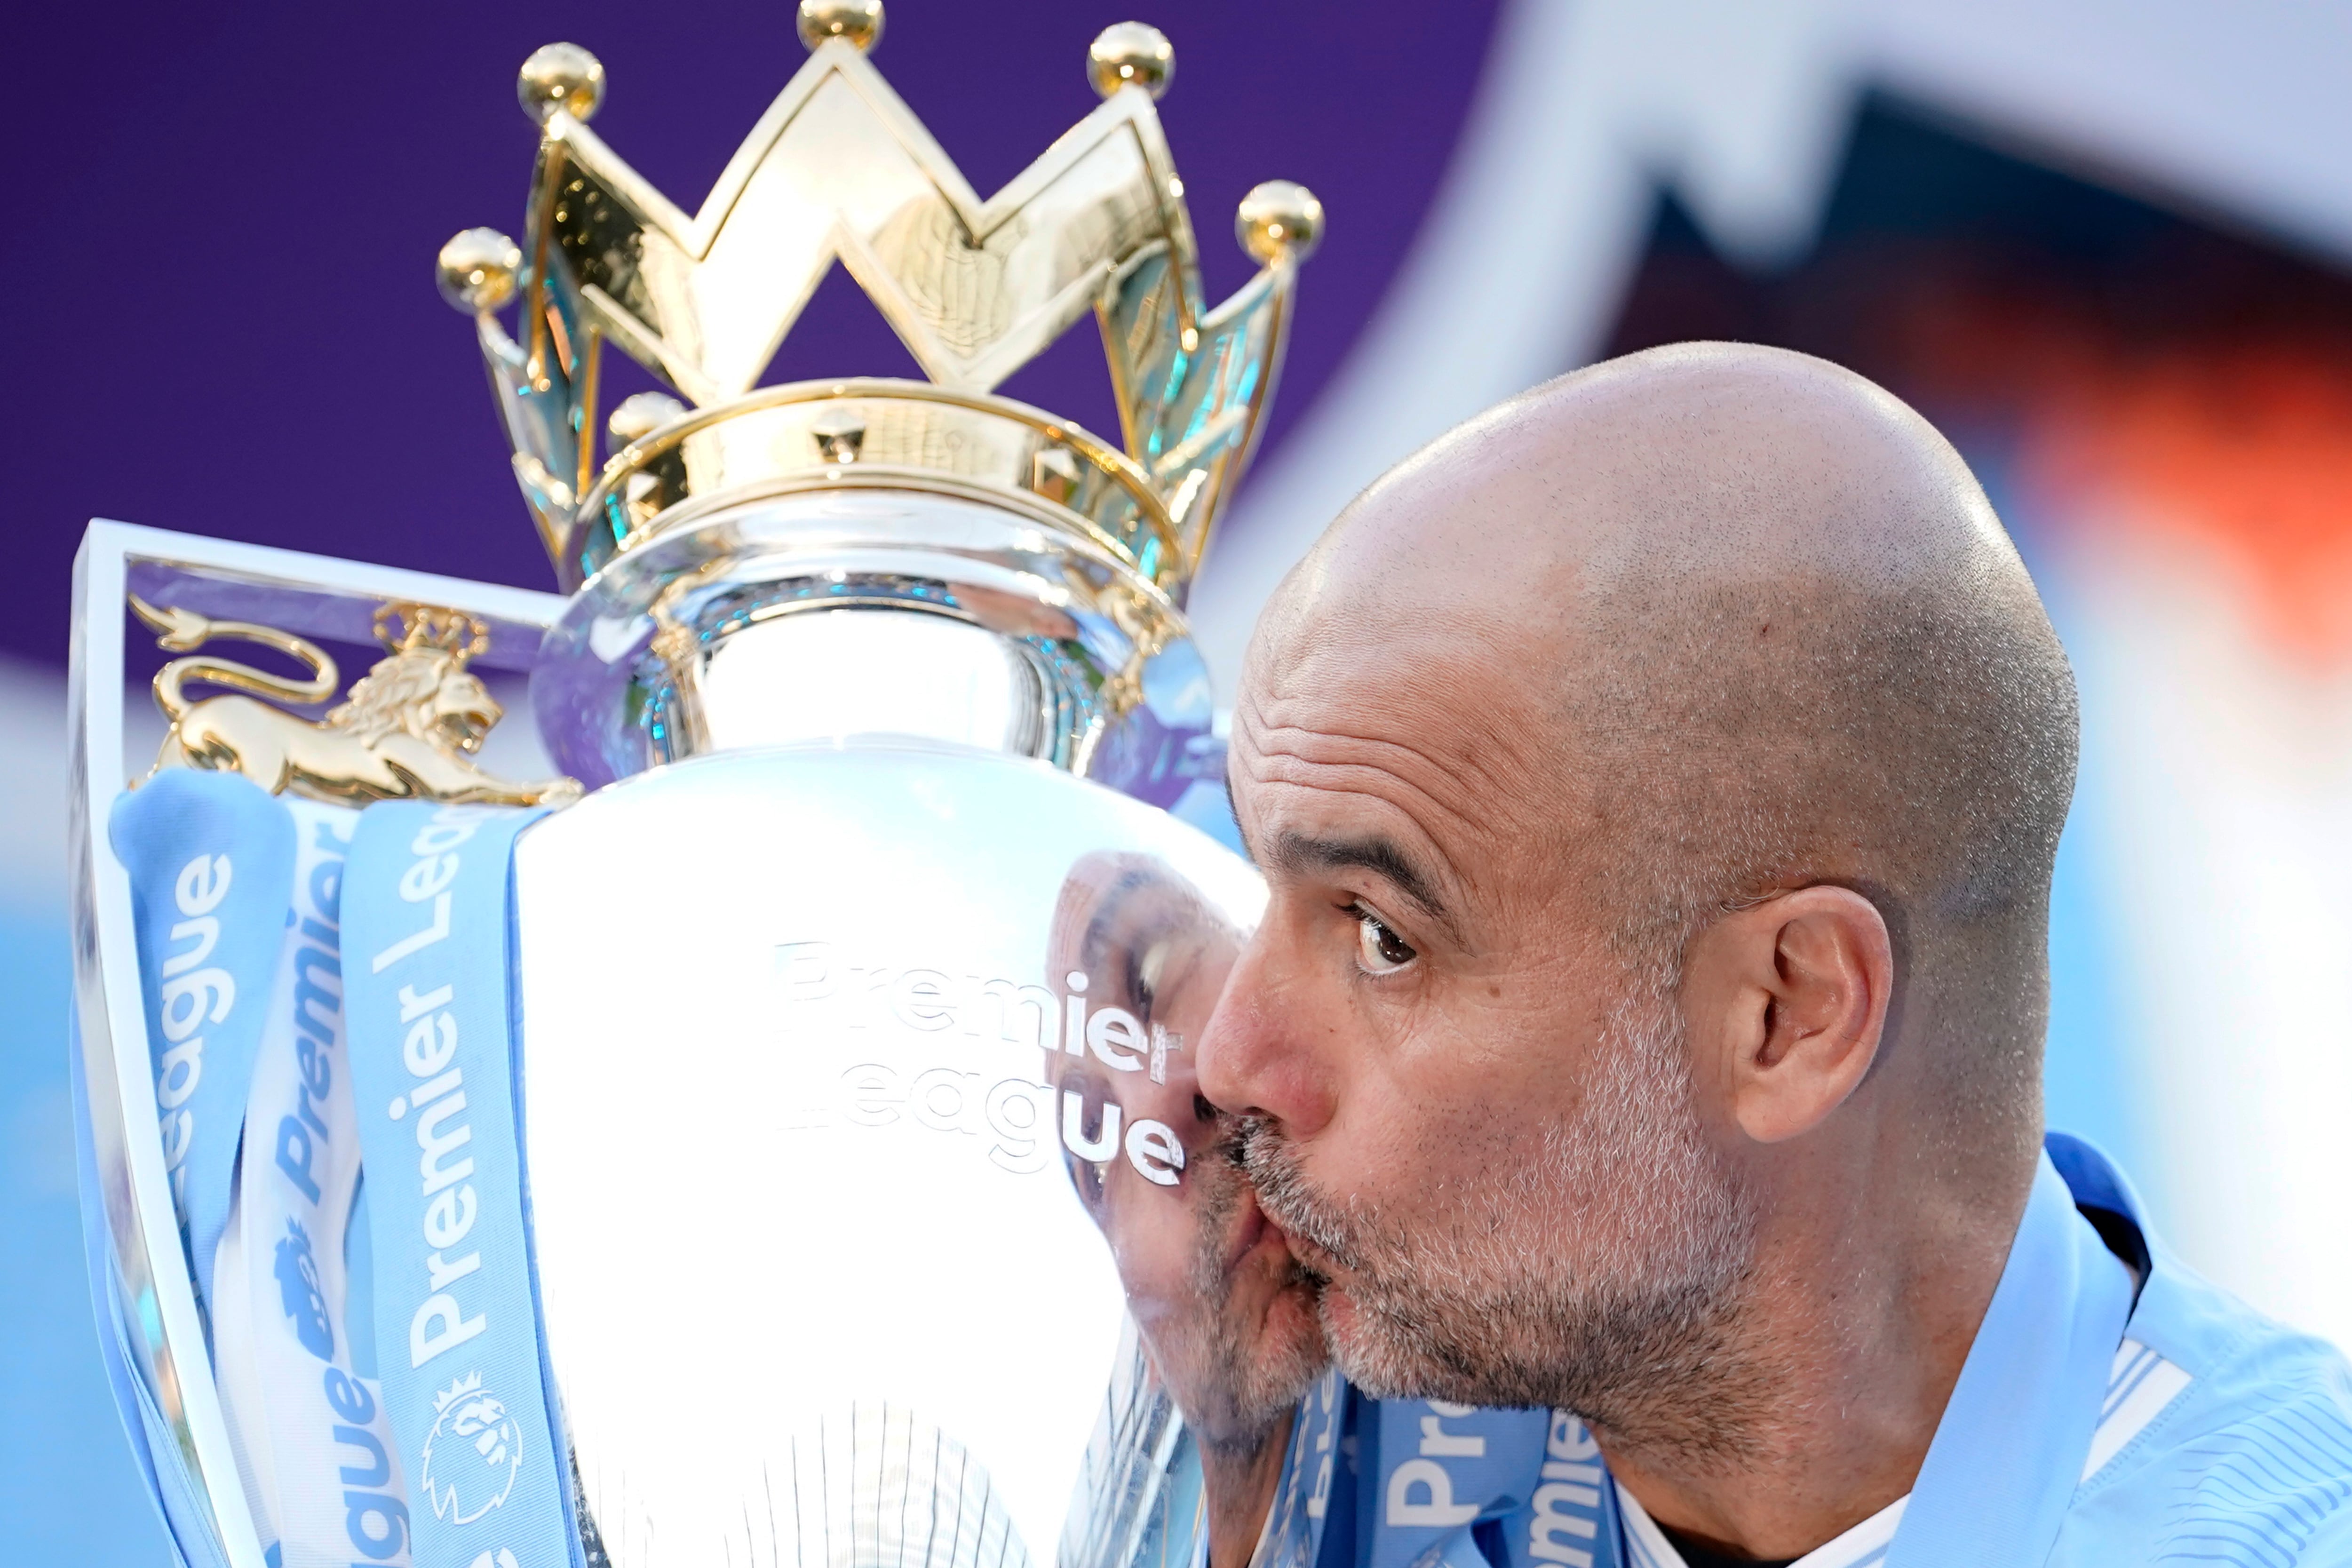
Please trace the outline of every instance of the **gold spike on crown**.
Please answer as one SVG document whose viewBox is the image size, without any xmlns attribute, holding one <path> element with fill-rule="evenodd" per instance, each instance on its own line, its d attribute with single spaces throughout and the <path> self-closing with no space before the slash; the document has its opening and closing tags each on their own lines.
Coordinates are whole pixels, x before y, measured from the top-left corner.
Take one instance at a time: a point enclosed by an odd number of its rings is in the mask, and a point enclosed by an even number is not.
<svg viewBox="0 0 2352 1568">
<path fill-rule="evenodd" d="M 696 215 L 677 208 L 586 127 L 604 94 L 604 68 L 585 49 L 551 44 L 525 62 L 518 91 L 543 129 L 524 246 L 484 228 L 460 233 L 440 252 L 440 283 L 454 304 L 475 316 L 524 494 L 567 588 L 654 533 L 760 489 L 890 485 L 974 494 L 1092 538 L 1181 603 L 1216 516 L 1248 456 L 1282 352 L 1297 268 L 1319 237 L 1323 212 L 1310 192 L 1285 181 L 1260 184 L 1241 204 L 1236 229 L 1262 270 L 1222 306 L 1203 307 L 1194 238 L 1154 104 L 1173 73 L 1172 50 L 1155 28 L 1122 23 L 1094 40 L 1088 67 L 1102 103 L 1002 191 L 983 201 L 865 57 L 882 31 L 880 0 L 801 0 L 799 25 L 811 56 L 757 124 Z M 786 332 L 835 259 L 863 286 L 929 379 L 757 384 Z M 1087 312 L 1100 323 L 1121 424 L 1116 442 L 992 391 Z M 600 349 L 609 340 L 686 399 L 641 393 L 609 411 L 610 458 L 596 462 Z M 495 313 L 519 298 L 519 325 L 510 336 Z"/>
</svg>

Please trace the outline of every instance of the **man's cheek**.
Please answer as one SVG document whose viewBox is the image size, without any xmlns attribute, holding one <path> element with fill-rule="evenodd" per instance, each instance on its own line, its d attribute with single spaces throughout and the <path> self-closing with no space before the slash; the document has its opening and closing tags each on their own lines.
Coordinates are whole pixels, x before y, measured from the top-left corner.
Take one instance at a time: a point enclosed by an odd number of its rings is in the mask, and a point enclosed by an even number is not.
<svg viewBox="0 0 2352 1568">
<path fill-rule="evenodd" d="M 1178 1306 L 1192 1293 L 1186 1256 L 1170 1237 L 1147 1230 L 1117 1247 L 1116 1260 L 1122 1284 L 1139 1318 Z"/>
<path fill-rule="evenodd" d="M 1311 1172 L 1320 1190 L 1335 1194 L 1408 1190 L 1425 1179 L 1428 1170 L 1445 1164 L 1454 1140 L 1442 1108 L 1445 1085 L 1420 1086 L 1393 1079 L 1365 1084 L 1328 1134 L 1315 1141 Z"/>
</svg>

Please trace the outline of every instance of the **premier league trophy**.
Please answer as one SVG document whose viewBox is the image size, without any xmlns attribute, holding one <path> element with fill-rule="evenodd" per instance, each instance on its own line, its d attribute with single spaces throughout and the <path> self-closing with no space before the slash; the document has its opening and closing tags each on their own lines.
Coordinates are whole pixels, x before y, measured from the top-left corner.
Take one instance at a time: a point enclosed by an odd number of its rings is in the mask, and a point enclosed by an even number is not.
<svg viewBox="0 0 2352 1568">
<path fill-rule="evenodd" d="M 78 1085 L 101 1331 L 132 1438 L 184 1561 L 195 1564 L 692 1568 L 1181 1568 L 1204 1551 L 1202 1447 L 1283 1410 L 1257 1562 L 1308 1562 L 1330 1472 L 1332 1383 L 1318 1384 L 1311 1309 L 1261 1244 L 1191 1065 L 1200 1029 L 1262 896 L 1248 867 L 1178 816 L 1220 788 L 1210 693 L 1181 605 L 1272 390 L 1297 271 L 1323 220 L 1305 189 L 1260 185 L 1238 217 L 1258 276 L 1212 310 L 1154 102 L 1173 70 L 1167 40 L 1133 23 L 1103 33 L 1089 57 L 1102 104 L 1000 194 L 982 201 L 866 59 L 883 22 L 877 0 L 803 0 L 808 58 L 694 215 L 675 206 L 591 131 L 604 69 L 568 44 L 532 55 L 520 89 L 542 134 L 521 240 L 470 229 L 440 253 L 441 287 L 474 320 L 527 503 L 567 598 L 100 522 L 79 560 L 75 641 Z M 836 259 L 871 296 L 929 378 L 758 384 L 780 340 Z M 990 390 L 1087 314 L 1101 327 L 1122 428 L 1104 437 Z M 516 781 L 491 765 L 501 683 L 528 676 L 530 715 L 562 776 Z M 163 645 L 161 753 L 130 753 L 121 690 L 132 637 Z M 611 348 L 667 384 L 606 405 Z M 331 644 L 385 649 L 346 692 Z M 240 640 L 295 661 L 291 677 L 220 655 Z"/>
</svg>

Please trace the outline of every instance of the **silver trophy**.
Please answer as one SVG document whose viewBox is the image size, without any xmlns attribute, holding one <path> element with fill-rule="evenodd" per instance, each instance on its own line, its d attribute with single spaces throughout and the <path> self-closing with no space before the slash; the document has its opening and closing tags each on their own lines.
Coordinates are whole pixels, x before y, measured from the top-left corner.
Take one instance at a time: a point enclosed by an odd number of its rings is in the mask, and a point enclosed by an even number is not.
<svg viewBox="0 0 2352 1568">
<path fill-rule="evenodd" d="M 327 1561 L 509 1568 L 557 1563 L 1120 1568 L 1199 1555 L 1225 1477 L 1255 1488 L 1259 1561 L 1297 1561 L 1328 1472 L 1330 1432 L 1308 1439 L 1320 1344 L 1296 1268 L 1240 1183 L 1192 1071 L 1199 1033 L 1263 896 L 1251 869 L 1177 813 L 1223 795 L 1209 689 L 1181 605 L 1275 381 L 1296 273 L 1323 220 L 1309 193 L 1277 181 L 1249 195 L 1238 227 L 1261 272 L 1213 310 L 1154 101 L 1173 71 L 1167 40 L 1134 23 L 1106 31 L 1088 57 L 1102 104 L 996 196 L 982 200 L 866 58 L 882 26 L 876 0 L 804 0 L 808 58 L 694 215 L 674 206 L 590 131 L 604 68 L 572 45 L 533 54 L 520 89 L 542 133 L 523 238 L 471 229 L 442 250 L 441 287 L 475 321 L 525 497 L 566 598 L 100 522 L 78 563 L 75 659 L 79 1075 L 101 1307 L 133 1436 L 187 1560 L 275 1568 Z M 240 1139 L 188 1121 L 204 1038 L 214 1081 L 229 1074 L 227 985 L 192 994 L 228 878 L 220 857 L 178 871 L 179 908 L 150 908 L 122 788 L 147 772 L 121 700 L 128 642 L 150 634 L 175 656 L 157 681 L 166 733 L 142 796 L 177 776 L 237 773 L 287 802 L 298 827 L 279 979 L 314 1038 L 264 1021 Z M 513 1027 L 510 1117 L 473 1064 L 458 1094 L 435 992 L 399 965 L 450 931 L 451 844 L 523 808 L 549 808 L 513 839 L 507 943 L 495 1015 Z M 930 378 L 758 385 L 778 342 L 835 260 L 863 285 Z M 504 1157 L 514 1166 L 540 1380 L 484 1374 L 470 1230 Z M 1087 314 L 1100 324 L 1123 428 L 1106 437 L 990 390 Z M 434 805 L 398 887 L 416 935 L 356 947 L 358 842 Z M 507 777 L 492 731 L 522 679 L 558 777 Z M 308 889 L 330 890 L 348 852 L 338 988 L 302 965 Z M 394 1268 L 393 1203 L 421 1206 L 429 1253 L 414 1280 Z M 288 1118 L 262 1117 L 273 1040 L 299 1054 Z M 670 387 L 604 404 L 607 346 Z M 303 1224 L 265 1208 L 274 1170 L 335 1213 Z M 385 655 L 339 702 L 333 647 L 375 641 Z M 532 1487 L 562 1502 L 560 1543 L 517 1522 Z M 407 1034 L 371 1045 L 358 1002 L 382 995 Z M 289 677 L 220 655 L 240 639 L 295 661 Z M 318 1385 L 330 1406 L 314 1444 L 288 1409 Z M 281 1378 L 254 1322 L 299 1347 Z"/>
</svg>

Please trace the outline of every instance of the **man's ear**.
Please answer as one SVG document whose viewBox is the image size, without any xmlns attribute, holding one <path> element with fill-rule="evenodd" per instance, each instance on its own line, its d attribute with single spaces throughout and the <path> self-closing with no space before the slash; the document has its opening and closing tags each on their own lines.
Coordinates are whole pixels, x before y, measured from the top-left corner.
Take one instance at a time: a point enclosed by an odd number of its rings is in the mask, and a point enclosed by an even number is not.
<svg viewBox="0 0 2352 1568">
<path fill-rule="evenodd" d="M 1846 888 L 1817 886 L 1785 893 L 1726 916 L 1694 941 L 1686 956 L 1682 997 L 1698 1074 L 1719 1087 L 1720 1102 L 1748 1138 L 1767 1144 L 1811 1131 L 1842 1104 L 1864 1076 L 1881 1042 L 1893 984 L 1892 946 L 1884 919 L 1870 900 Z"/>
</svg>

